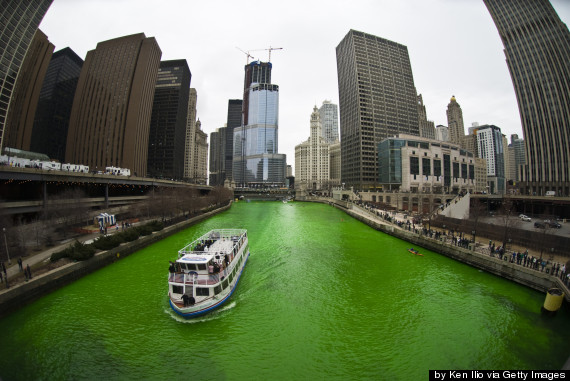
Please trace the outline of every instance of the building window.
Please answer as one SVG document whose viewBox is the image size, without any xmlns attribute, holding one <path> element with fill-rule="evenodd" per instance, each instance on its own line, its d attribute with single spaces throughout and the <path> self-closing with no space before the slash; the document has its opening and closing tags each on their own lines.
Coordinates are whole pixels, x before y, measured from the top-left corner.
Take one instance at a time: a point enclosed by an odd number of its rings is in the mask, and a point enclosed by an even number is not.
<svg viewBox="0 0 570 381">
<path fill-rule="evenodd" d="M 419 158 L 417 157 L 410 157 L 410 174 L 417 175 L 419 175 Z"/>
<path fill-rule="evenodd" d="M 431 174 L 431 160 L 428 158 L 422 158 L 422 174 L 425 176 L 430 176 Z"/>
</svg>

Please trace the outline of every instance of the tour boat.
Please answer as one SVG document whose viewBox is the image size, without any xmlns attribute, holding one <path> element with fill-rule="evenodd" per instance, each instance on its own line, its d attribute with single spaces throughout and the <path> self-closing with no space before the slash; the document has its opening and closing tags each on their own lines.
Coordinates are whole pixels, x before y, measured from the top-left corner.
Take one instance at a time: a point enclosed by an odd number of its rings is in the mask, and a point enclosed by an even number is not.
<svg viewBox="0 0 570 381">
<path fill-rule="evenodd" d="M 243 229 L 216 229 L 207 233 L 186 246 L 178 252 L 178 259 L 170 264 L 168 281 L 169 287 L 169 303 L 174 311 L 185 318 L 193 318 L 207 313 L 220 306 L 229 299 L 236 287 L 249 256 L 249 249 L 247 231 Z"/>
</svg>

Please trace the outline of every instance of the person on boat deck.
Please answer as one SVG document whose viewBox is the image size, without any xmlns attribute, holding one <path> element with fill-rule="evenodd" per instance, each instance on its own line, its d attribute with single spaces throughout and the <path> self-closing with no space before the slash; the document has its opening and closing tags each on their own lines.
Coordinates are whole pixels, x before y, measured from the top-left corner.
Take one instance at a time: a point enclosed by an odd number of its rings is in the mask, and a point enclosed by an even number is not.
<svg viewBox="0 0 570 381">
<path fill-rule="evenodd" d="M 170 262 L 169 271 L 170 273 L 174 273 L 175 272 L 175 268 L 174 263 Z"/>
<path fill-rule="evenodd" d="M 183 294 L 182 296 L 184 307 L 187 307 L 189 302 L 189 296 L 187 294 Z"/>
</svg>

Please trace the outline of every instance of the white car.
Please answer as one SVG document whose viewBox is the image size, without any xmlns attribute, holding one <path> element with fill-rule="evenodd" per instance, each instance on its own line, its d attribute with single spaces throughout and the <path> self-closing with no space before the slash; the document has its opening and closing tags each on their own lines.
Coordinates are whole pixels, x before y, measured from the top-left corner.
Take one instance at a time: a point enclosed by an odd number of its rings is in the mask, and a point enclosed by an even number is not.
<svg viewBox="0 0 570 381">
<path fill-rule="evenodd" d="M 522 214 L 519 216 L 521 220 L 529 222 L 531 221 L 531 218 L 523 214 Z"/>
</svg>

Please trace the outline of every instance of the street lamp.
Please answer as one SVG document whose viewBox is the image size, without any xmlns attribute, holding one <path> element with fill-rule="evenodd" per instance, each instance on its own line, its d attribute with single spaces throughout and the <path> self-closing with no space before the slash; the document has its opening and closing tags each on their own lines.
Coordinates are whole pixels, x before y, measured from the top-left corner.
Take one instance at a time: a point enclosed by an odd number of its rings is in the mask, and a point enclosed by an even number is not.
<svg viewBox="0 0 570 381">
<path fill-rule="evenodd" d="M 9 253 L 7 242 L 6 233 L 6 228 L 3 228 L 3 231 L 5 240 L 5 244 L 8 261 L 8 264 L 11 265 L 11 260 L 9 254 Z"/>
<path fill-rule="evenodd" d="M 474 230 L 472 231 L 473 239 L 474 244 L 475 242 L 475 237 L 476 231 Z"/>
</svg>

